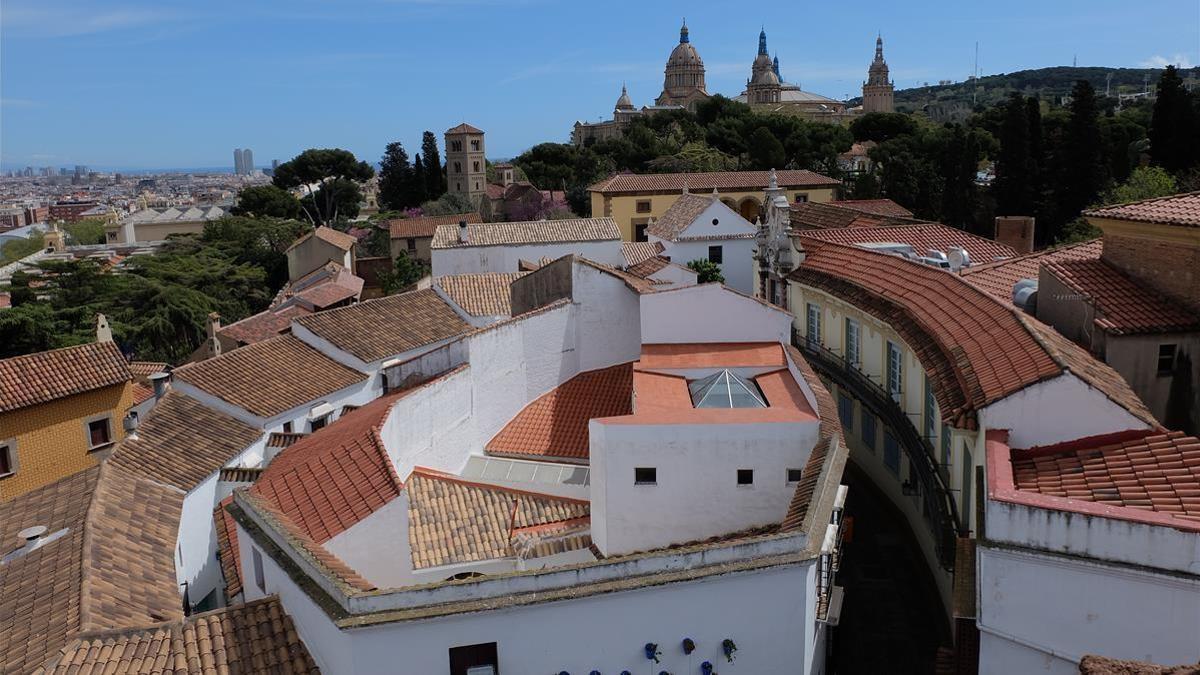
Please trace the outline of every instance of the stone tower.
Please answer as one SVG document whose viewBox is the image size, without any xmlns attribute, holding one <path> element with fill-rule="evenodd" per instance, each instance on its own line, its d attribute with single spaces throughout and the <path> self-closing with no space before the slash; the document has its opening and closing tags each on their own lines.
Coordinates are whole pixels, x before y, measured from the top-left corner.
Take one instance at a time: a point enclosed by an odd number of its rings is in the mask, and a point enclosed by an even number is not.
<svg viewBox="0 0 1200 675">
<path fill-rule="evenodd" d="M 448 192 L 465 196 L 477 207 L 486 190 L 486 169 L 484 139 L 484 131 L 465 123 L 449 129 L 445 133 L 445 154 Z"/>
<path fill-rule="evenodd" d="M 752 66 L 752 74 L 747 83 L 747 102 L 752 104 L 779 103 L 781 96 L 781 82 L 778 72 L 778 61 L 771 58 L 768 53 L 765 30 L 760 31 L 757 54 Z"/>
<path fill-rule="evenodd" d="M 697 101 L 707 99 L 709 95 L 706 89 L 704 64 L 690 40 L 688 28 L 685 21 L 681 28 L 679 44 L 673 49 L 666 65 L 663 91 L 655 101 L 656 105 L 680 105 L 692 108 Z"/>
<path fill-rule="evenodd" d="M 883 45 L 881 36 L 877 36 L 875 56 L 869 68 L 868 80 L 863 84 L 863 113 L 877 112 L 894 113 L 894 83 L 889 80 L 889 72 L 887 64 L 883 56 Z"/>
</svg>

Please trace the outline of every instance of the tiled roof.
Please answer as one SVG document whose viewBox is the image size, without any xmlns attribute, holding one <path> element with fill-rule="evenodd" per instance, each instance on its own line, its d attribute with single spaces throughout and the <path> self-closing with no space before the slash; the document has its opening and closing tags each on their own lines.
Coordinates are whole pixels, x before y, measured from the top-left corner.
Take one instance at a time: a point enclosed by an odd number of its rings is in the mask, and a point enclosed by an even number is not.
<svg viewBox="0 0 1200 675">
<path fill-rule="evenodd" d="M 471 328 L 433 289 L 424 289 L 380 298 L 299 318 L 297 323 L 338 348 L 368 363 L 396 355 L 462 334 Z"/>
<path fill-rule="evenodd" d="M 105 463 L 51 483 L 0 505 L 0 537 L 5 555 L 14 549 L 18 531 L 38 524 L 47 527 L 47 537 L 66 528 L 66 534 L 0 566 L 0 672 L 30 672 L 48 661 L 79 632 L 131 628 L 182 617 L 182 604 L 175 578 L 174 554 L 183 493 L 135 477 Z"/>
<path fill-rule="evenodd" d="M 1200 192 L 1187 193 L 1123 204 L 1113 205 L 1085 211 L 1083 215 L 1089 217 L 1114 219 L 1192 227 L 1200 227 Z"/>
<path fill-rule="evenodd" d="M 137 438 L 124 438 L 108 461 L 140 476 L 176 487 L 186 492 L 190 491 L 260 438 L 261 431 L 232 417 L 208 407 L 176 390 L 167 392 L 140 424 L 137 430 Z"/>
<path fill-rule="evenodd" d="M 268 436 L 267 447 L 280 448 L 286 448 L 306 437 L 308 434 L 300 432 L 273 432 Z"/>
<path fill-rule="evenodd" d="M 193 615 L 180 620 L 139 629 L 88 636 L 73 641 L 62 649 L 53 663 L 44 670 L 45 675 L 97 675 L 113 673 L 152 673 L 166 675 L 237 673 L 271 673 L 282 675 L 320 672 L 277 597 L 272 596 L 244 604 Z"/>
<path fill-rule="evenodd" d="M 134 406 L 140 405 L 154 396 L 154 390 L 152 386 L 136 380 L 131 385 L 131 393 L 132 391 L 131 404 Z"/>
<path fill-rule="evenodd" d="M 590 241 L 621 240 L 620 230 L 612 218 L 577 218 L 573 219 L 468 224 L 467 228 L 468 242 L 459 241 L 459 227 L 455 225 L 442 225 L 437 228 L 431 245 L 433 249 L 457 248 L 461 247 L 534 244 Z"/>
<path fill-rule="evenodd" d="M 128 364 L 131 375 L 136 378 L 147 378 L 151 375 L 161 372 L 166 372 L 169 368 L 169 364 L 162 362 L 133 361 Z"/>
<path fill-rule="evenodd" d="M 511 299 L 510 286 L 513 281 L 523 276 L 529 272 L 516 272 L 514 273 L 491 273 L 448 275 L 437 278 L 435 282 L 445 294 L 468 314 L 475 316 L 511 316 Z"/>
<path fill-rule="evenodd" d="M 1192 527 L 1200 526 L 1200 439 L 1175 431 L 1167 432 L 1142 431 L 1088 438 L 1027 450 L 1011 450 L 1014 484 L 1017 489 L 1051 496 L 1168 514 L 1176 518 L 1192 521 Z"/>
<path fill-rule="evenodd" d="M 607 368 L 580 373 L 527 405 L 487 444 L 486 449 L 491 454 L 526 456 L 576 460 L 587 460 L 589 456 L 588 423 L 590 419 L 630 414 L 632 410 L 633 365 L 627 363 Z"/>
<path fill-rule="evenodd" d="M 881 198 L 879 199 L 841 200 L 829 202 L 834 205 L 855 210 L 860 212 L 883 216 L 907 218 L 911 218 L 914 213 L 890 199 Z"/>
<path fill-rule="evenodd" d="M 959 272 L 967 281 L 991 294 L 1004 303 L 1011 304 L 1013 288 L 1017 282 L 1023 279 L 1038 279 L 1041 264 L 1063 260 L 1090 259 L 1099 259 L 1102 251 L 1102 239 L 1096 239 L 1086 242 L 1047 249 L 1015 257 L 1002 261 L 978 263 L 964 268 Z"/>
<path fill-rule="evenodd" d="M 241 574 L 240 553 L 236 525 L 232 516 L 227 509 L 234 499 L 232 494 L 220 502 L 214 512 L 214 524 L 217 540 L 218 557 L 226 586 L 226 596 L 232 598 L 243 591 L 243 582 Z"/>
<path fill-rule="evenodd" d="M 959 229 L 939 224 L 920 224 L 916 225 L 880 227 L 854 227 L 820 230 L 804 230 L 799 233 L 802 238 L 851 245 L 867 243 L 897 243 L 911 245 L 916 249 L 917 255 L 924 256 L 931 248 L 946 252 L 953 246 L 961 246 L 974 261 L 989 262 L 999 257 L 1011 257 L 1017 255 L 1011 247 L 994 241 L 973 235 Z"/>
<path fill-rule="evenodd" d="M 877 215 L 829 203 L 813 202 L 792 203 L 790 209 L 789 219 L 791 227 L 799 229 L 836 229 L 854 227 L 878 227 L 899 224 L 913 224 L 913 219 Z"/>
<path fill-rule="evenodd" d="M 285 335 L 234 350 L 217 357 L 179 367 L 173 374 L 177 381 L 189 384 L 260 417 L 269 418 L 366 380 L 366 376 L 327 357 L 292 335 Z M 313 317 L 328 315 L 341 310 L 333 310 Z"/>
<path fill-rule="evenodd" d="M 403 486 L 394 469 L 379 433 L 395 401 L 406 394 L 408 390 L 382 397 L 340 418 L 333 423 L 285 449 L 274 458 L 249 491 L 268 500 L 317 544 L 322 544 L 380 508 L 397 496 Z"/>
<path fill-rule="evenodd" d="M 660 242 L 647 242 L 621 242 L 622 254 L 627 267 L 633 266 L 646 260 L 656 257 L 665 250 L 665 246 Z"/>
<path fill-rule="evenodd" d="M 1094 303 L 1097 311 L 1093 322 L 1103 330 L 1117 335 L 1182 331 L 1194 331 L 1200 329 L 1200 317 L 1178 303 L 1168 300 L 1149 287 L 1134 281 L 1113 266 L 1100 259 L 1086 260 L 1069 260 L 1047 263 L 1044 268 L 1070 289 Z"/>
<path fill-rule="evenodd" d="M 314 237 L 345 251 L 349 251 L 353 245 L 357 244 L 357 238 L 350 234 L 336 230 L 326 226 L 320 226 L 299 238 L 288 247 L 287 252 L 299 246 L 311 238 Z"/>
<path fill-rule="evenodd" d="M 781 525 L 782 531 L 790 531 L 802 528 L 822 479 L 822 471 L 831 447 L 842 448 L 842 428 L 832 396 L 808 363 L 795 347 L 788 345 L 787 350 L 791 360 L 809 385 L 815 399 L 820 420 L 818 441 L 814 447 L 805 466 Z"/>
<path fill-rule="evenodd" d="M 484 134 L 485 132 L 465 122 L 449 129 L 444 133 L 448 134 L 467 133 L 474 134 Z"/>
<path fill-rule="evenodd" d="M 409 496 L 409 541 L 414 569 L 511 557 L 517 554 L 517 545 L 530 546 L 532 541 L 518 541 L 521 534 L 535 534 L 540 526 L 560 525 L 551 532 L 553 537 L 567 544 L 562 551 L 588 547 L 589 502 L 466 481 L 443 473 L 417 468 L 409 477 L 406 489 Z"/>
<path fill-rule="evenodd" d="M 1063 369 L 1023 325 L 1013 310 L 951 273 L 890 255 L 837 244 L 821 244 L 809 252 L 804 262 L 788 276 L 791 280 L 817 288 L 849 302 L 889 324 L 915 351 L 924 368 L 934 380 L 934 391 L 944 420 L 955 426 L 973 428 L 975 411 L 1039 381 L 1060 375 Z"/>
<path fill-rule="evenodd" d="M 778 367 L 785 365 L 781 344 L 765 342 L 763 343 L 693 343 L 671 344 L 643 344 L 639 366 L 643 369 L 711 368 Z"/>
<path fill-rule="evenodd" d="M 130 381 L 132 376 L 124 358 L 114 342 L 98 342 L 13 357 L 0 360 L 0 413 L 52 401 L 69 396 Z"/>
<path fill-rule="evenodd" d="M 671 264 L 670 260 L 661 256 L 649 258 L 630 266 L 626 270 L 628 273 L 641 278 L 647 279 Z"/>
<path fill-rule="evenodd" d="M 432 237 L 439 225 L 457 225 L 464 220 L 469 223 L 482 223 L 481 215 L 475 211 L 466 213 L 397 219 L 387 221 L 391 239 Z"/>
<path fill-rule="evenodd" d="M 646 229 L 647 234 L 669 241 L 675 241 L 701 214 L 704 210 L 711 206 L 714 199 L 711 195 L 690 194 L 682 194 L 658 219 L 653 221 Z"/>
<path fill-rule="evenodd" d="M 615 174 L 590 186 L 589 191 L 611 194 L 656 191 L 681 191 L 685 186 L 693 192 L 711 192 L 714 188 L 725 191 L 750 189 L 755 190 L 765 189 L 769 183 L 769 171 L 734 171 L 726 172 L 647 174 Z M 808 170 L 776 170 L 778 186 L 786 188 L 807 187 L 834 187 L 840 185 L 840 181 Z"/>
<path fill-rule="evenodd" d="M 1079 675 L 1197 675 L 1200 671 L 1200 663 L 1174 666 L 1165 666 L 1144 661 L 1124 660 L 1089 654 L 1082 657 L 1079 663 Z"/>
<path fill-rule="evenodd" d="M 279 310 L 269 309 L 223 327 L 219 331 L 220 335 L 231 339 L 241 345 L 255 344 L 290 331 L 291 323 L 293 318 L 311 313 L 307 308 L 297 305 L 292 305 Z"/>
</svg>

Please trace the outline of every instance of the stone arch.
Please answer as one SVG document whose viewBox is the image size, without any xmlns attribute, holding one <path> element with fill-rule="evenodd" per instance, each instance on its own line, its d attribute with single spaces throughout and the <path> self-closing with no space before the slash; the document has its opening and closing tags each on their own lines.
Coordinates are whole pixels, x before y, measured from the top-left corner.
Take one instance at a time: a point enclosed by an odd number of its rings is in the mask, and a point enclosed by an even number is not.
<svg viewBox="0 0 1200 675">
<path fill-rule="evenodd" d="M 742 217 L 752 223 L 761 216 L 761 204 L 755 197 L 746 197 L 741 200 L 737 210 Z"/>
</svg>

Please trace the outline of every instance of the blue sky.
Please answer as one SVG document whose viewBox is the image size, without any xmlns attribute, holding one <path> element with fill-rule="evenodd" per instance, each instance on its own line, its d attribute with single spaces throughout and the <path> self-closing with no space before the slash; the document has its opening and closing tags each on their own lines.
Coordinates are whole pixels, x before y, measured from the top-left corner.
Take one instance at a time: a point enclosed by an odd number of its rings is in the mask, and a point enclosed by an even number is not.
<svg viewBox="0 0 1200 675">
<path fill-rule="evenodd" d="M 1137 66 L 1200 62 L 1200 4 L 1196 0 L 1136 2 L 1049 0 L 880 2 L 706 1 L 439 0 L 0 0 L 0 158 L 5 166 L 86 164 L 95 167 L 147 168 L 231 166 L 233 147 L 251 147 L 258 165 L 288 158 L 306 147 L 343 147 L 376 162 L 386 142 L 400 139 L 413 153 L 425 128 L 438 132 L 465 120 L 486 130 L 489 157 L 509 157 L 540 141 L 565 141 L 575 119 L 596 120 L 610 112 L 624 80 L 636 105 L 649 104 L 661 89 L 663 64 L 678 38 L 680 19 L 686 14 L 693 42 L 706 62 L 709 92 L 735 95 L 742 90 L 763 24 L 786 79 L 836 99 L 857 93 L 871 57 L 876 30 L 884 34 L 886 55 L 898 87 L 968 76 L 978 40 L 981 69 L 985 74 L 1056 65 Z"/>
</svg>

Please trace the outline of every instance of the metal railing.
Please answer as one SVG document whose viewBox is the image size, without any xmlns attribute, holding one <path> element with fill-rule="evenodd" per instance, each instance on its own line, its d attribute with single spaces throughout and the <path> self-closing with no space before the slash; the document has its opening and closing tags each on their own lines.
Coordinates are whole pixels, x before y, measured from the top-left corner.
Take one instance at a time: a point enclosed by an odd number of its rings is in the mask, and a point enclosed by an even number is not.
<svg viewBox="0 0 1200 675">
<path fill-rule="evenodd" d="M 792 342 L 805 356 L 814 369 L 824 374 L 851 393 L 874 411 L 884 424 L 892 430 L 899 444 L 915 469 L 921 495 L 934 516 L 934 538 L 940 564 L 945 570 L 953 571 L 955 556 L 955 542 L 960 530 L 957 508 L 944 472 L 936 459 L 935 449 L 913 424 L 903 409 L 886 389 L 839 355 L 819 343 L 807 340 L 793 328 Z"/>
</svg>

